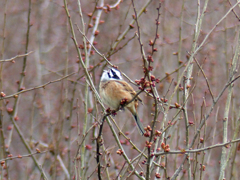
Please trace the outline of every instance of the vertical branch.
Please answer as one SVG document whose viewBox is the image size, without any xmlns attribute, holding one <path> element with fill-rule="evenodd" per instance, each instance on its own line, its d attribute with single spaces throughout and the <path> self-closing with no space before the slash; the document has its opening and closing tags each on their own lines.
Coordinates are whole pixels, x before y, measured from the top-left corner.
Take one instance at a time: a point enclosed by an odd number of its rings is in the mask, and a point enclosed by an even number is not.
<svg viewBox="0 0 240 180">
<path fill-rule="evenodd" d="M 219 106 L 216 111 L 215 120 L 214 128 L 212 138 L 212 143 L 210 144 L 214 144 L 216 135 L 216 131 L 217 127 L 218 118 Z M 213 150 L 209 150 L 209 153 L 207 159 L 206 165 L 209 165 L 210 163 L 210 161 L 212 153 Z M 206 173 L 205 173 L 203 177 L 203 179 L 205 179 Z"/>
<path fill-rule="evenodd" d="M 224 32 L 223 30 L 224 36 L 224 49 L 225 59 L 226 73 L 226 77 L 229 77 L 229 65 L 228 56 L 227 49 L 229 45 L 228 46 L 228 41 L 227 37 L 228 39 L 227 33 L 228 33 L 227 29 L 228 31 L 227 24 L 229 22 L 225 21 L 224 24 Z M 226 12 L 227 8 L 227 4 L 226 6 L 227 2 L 224 6 L 224 12 Z"/>
<path fill-rule="evenodd" d="M 66 79 L 61 82 L 61 91 L 59 100 L 61 105 L 60 107 L 59 105 L 59 112 L 58 123 L 57 123 L 55 128 L 56 134 L 56 147 L 54 157 L 55 155 L 55 164 L 53 168 L 54 169 L 53 174 L 53 179 L 56 179 L 57 177 L 57 162 L 61 162 L 64 163 L 61 161 L 59 161 L 59 156 L 61 152 L 59 151 L 60 147 L 60 144 L 63 138 L 63 132 L 64 122 L 66 118 L 66 114 L 68 102 L 68 83 L 67 79 Z M 69 63 L 68 54 L 68 44 L 66 44 L 66 54 L 65 61 L 64 76 L 67 76 L 68 72 L 68 61 Z M 65 172 L 67 172 L 67 174 L 71 174 L 71 169 L 65 169 Z M 66 179 L 70 179 L 70 177 L 69 177 Z M 67 151 L 70 152 L 70 149 Z M 71 131 L 71 129 L 68 130 Z M 70 142 L 72 141 L 70 140 L 69 140 Z M 65 165 L 64 166 L 65 168 Z"/>
<path fill-rule="evenodd" d="M 230 105 L 232 96 L 233 86 L 233 82 L 228 88 L 228 92 L 226 104 L 224 112 L 223 123 L 223 143 L 227 142 L 228 126 L 228 120 Z M 234 56 L 232 63 L 232 65 L 230 71 L 230 76 L 229 78 L 231 82 L 234 78 L 234 75 L 237 71 L 237 65 L 239 56 L 240 40 L 240 27 L 238 27 L 238 40 Z M 223 147 L 222 150 L 221 160 L 220 169 L 219 180 L 221 180 L 225 178 L 225 170 L 227 161 L 226 158 L 227 151 L 226 147 Z"/>
<path fill-rule="evenodd" d="M 187 102 L 184 105 L 184 111 L 186 134 L 186 147 L 188 150 L 189 146 L 189 128 L 188 111 L 187 100 L 189 93 L 189 88 L 191 83 L 190 80 L 192 75 L 193 65 L 194 64 L 190 64 L 187 69 L 186 78 L 185 80 L 184 78 L 184 91 L 183 102 Z M 208 0 L 206 0 L 201 14 L 200 16 L 200 0 L 198 0 L 198 6 L 196 25 L 193 41 L 191 52 L 193 52 L 196 50 L 198 39 L 200 32 L 205 12 L 208 4 Z M 191 179 L 191 165 L 190 158 L 188 158 L 188 167 L 189 165 L 188 172 L 188 179 Z M 193 61 L 193 57 L 191 56 L 192 57 L 188 60 L 192 62 Z"/>
<path fill-rule="evenodd" d="M 179 35 L 179 40 L 178 53 L 177 55 L 178 65 L 179 67 L 182 63 L 181 58 L 182 41 L 182 37 L 183 21 L 183 16 L 184 8 L 185 0 L 183 0 L 182 3 L 181 11 L 180 20 Z M 180 102 L 179 91 L 177 91 L 177 103 L 179 104 Z M 178 70 L 177 74 L 177 78 L 179 82 L 180 80 L 180 73 Z M 179 129 L 180 127 L 178 123 L 177 128 L 177 137 L 179 136 Z M 175 158 L 174 167 L 174 169 L 176 169 L 177 163 L 177 158 Z M 176 149 L 178 146 L 179 142 L 179 138 L 177 138 L 177 140 Z M 185 112 L 184 110 L 184 114 L 185 116 Z M 187 136 L 187 131 L 186 134 Z"/>
<path fill-rule="evenodd" d="M 67 164 L 69 175 L 70 175 L 70 179 L 72 179 L 72 170 L 71 166 L 72 162 L 71 157 L 71 130 L 72 118 L 73 108 L 75 93 L 76 87 L 76 83 L 75 81 L 72 92 L 72 97 L 70 102 L 70 106 L 69 110 L 70 110 L 69 114 L 68 127 L 68 159 L 68 166 Z M 68 69 L 69 53 L 69 46 L 68 41 L 69 33 L 68 22 L 66 22 L 66 34 L 67 32 L 66 41 L 66 54 L 65 71 L 65 75 L 68 74 Z M 67 109 L 67 101 L 68 97 L 67 96 L 68 92 L 67 87 L 69 86 L 64 86 L 66 87 L 65 98 L 65 112 Z"/>
<path fill-rule="evenodd" d="M 227 163 L 230 167 L 229 161 L 231 161 L 231 166 L 232 164 L 231 168 L 228 173 L 229 179 L 231 179 L 233 174 L 234 174 L 233 172 L 235 161 L 237 148 L 237 144 L 232 144 L 230 148 L 229 153 L 227 158 L 227 162 L 226 165 Z M 232 139 L 233 140 L 237 139 L 238 135 L 240 131 L 240 112 L 238 108 L 238 114 L 236 118 L 236 122 L 234 132 Z"/>
<path fill-rule="evenodd" d="M 232 146 L 231 147 L 230 152 L 229 154 L 233 157 L 230 157 L 232 162 L 232 164 L 231 162 L 232 166 L 229 173 L 230 174 L 229 179 L 231 180 L 235 178 L 236 180 L 237 176 L 235 175 L 234 177 L 235 172 L 234 174 L 234 171 L 236 164 L 235 160 L 237 152 L 238 147 L 239 145 L 237 144 Z M 233 139 L 233 140 L 236 139 L 240 131 L 240 111 L 239 111 L 236 124 L 236 128 L 234 132 Z"/>
<path fill-rule="evenodd" d="M 204 163 L 205 153 L 202 153 L 201 162 L 200 167 L 201 165 L 200 172 L 200 180 L 202 180 L 203 176 L 203 173 L 205 170 L 204 166 L 205 167 Z M 204 145 L 202 146 L 204 149 L 205 145 L 206 135 L 207 124 L 205 120 L 204 131 L 203 138 L 200 138 L 200 142 Z M 204 100 L 204 111 L 206 111 L 206 106 L 205 97 Z"/>
<path fill-rule="evenodd" d="M 178 53 L 177 57 L 178 61 L 178 66 L 179 66 L 182 64 L 181 57 L 182 52 L 181 54 L 182 44 L 182 34 L 183 22 L 183 18 L 184 6 L 185 0 L 183 0 L 182 5 L 180 19 L 179 35 L 179 40 Z M 177 93 L 177 101 L 179 104 L 179 90 Z M 179 77 L 180 75 L 178 70 L 177 75 L 178 81 L 179 79 Z"/>
<path fill-rule="evenodd" d="M 84 121 L 83 130 L 83 134 L 85 134 L 88 126 L 89 121 L 88 118 L 88 106 L 93 107 L 92 102 L 92 95 L 89 91 L 89 87 L 86 81 L 85 86 L 85 93 L 84 97 L 85 101 L 84 106 Z M 87 46 L 85 36 L 85 23 L 83 18 L 81 4 L 80 0 L 78 0 L 79 15 L 80 15 L 82 27 L 83 39 L 85 55 L 85 67 L 88 68 L 90 63 L 90 59 L 89 59 L 92 46 L 91 45 L 87 51 Z M 95 33 L 97 30 L 102 12 L 104 11 L 101 8 L 97 10 L 97 13 L 94 26 L 92 31 L 90 39 L 90 43 L 92 44 L 95 38 Z M 85 165 L 85 161 L 87 157 L 84 155 L 86 155 L 85 150 L 85 142 L 84 140 L 82 148 L 81 165 L 82 168 L 81 173 L 83 176 L 83 170 Z M 100 0 L 99 8 L 104 6 L 104 0 Z M 89 104 L 90 102 L 90 106 Z"/>
<path fill-rule="evenodd" d="M 132 4 L 135 15 L 135 20 L 137 25 L 137 29 L 138 35 L 137 33 L 139 43 L 140 45 L 140 50 L 143 63 L 144 75 L 144 79 L 148 78 L 146 79 L 149 81 L 150 85 L 150 89 L 149 89 L 153 97 L 154 101 L 154 118 L 150 128 L 149 126 L 147 130 L 148 131 L 149 129 L 150 133 L 149 140 L 147 143 L 148 150 L 146 172 L 146 178 L 147 180 L 150 179 L 151 174 L 150 170 L 151 166 L 151 159 L 153 158 L 151 155 L 151 146 L 155 131 L 154 131 L 157 118 L 159 114 L 158 111 L 158 104 L 159 96 L 157 90 L 155 86 L 155 82 L 153 82 L 152 77 L 156 78 L 150 74 L 153 69 L 152 65 L 151 67 L 151 62 L 153 62 L 152 56 L 148 56 L 148 60 L 146 57 L 142 41 L 141 40 L 140 25 L 139 25 L 137 12 L 134 4 L 134 0 L 132 0 Z M 150 42 L 153 47 L 158 37 L 157 32 L 159 23 L 160 25 L 159 19 L 160 15 L 159 10 L 160 12 L 161 3 L 159 3 L 159 7 L 157 8 L 158 12 L 158 15 L 156 21 L 156 25 L 157 25 L 155 38 L 154 42 Z M 152 55 L 155 50 L 156 49 L 152 48 Z"/>
<path fill-rule="evenodd" d="M 23 87 L 25 75 L 26 75 L 27 58 L 27 56 L 24 56 L 23 60 L 23 64 L 21 73 L 20 74 L 20 79 L 18 85 L 18 91 L 21 91 L 22 86 Z M 30 33 L 29 35 L 31 25 L 30 24 L 31 5 L 31 0 L 29 0 L 28 17 L 27 28 L 26 39 L 25 50 L 25 54 L 26 54 L 28 50 L 29 39 Z M 20 99 L 20 95 L 19 95 L 15 97 L 14 105 L 13 107 L 13 111 L 11 117 L 12 122 L 16 121 L 14 119 L 15 116 L 16 118 L 18 110 L 18 106 Z M 12 124 L 17 124 L 15 123 L 14 123 Z M 10 144 L 7 145 L 10 146 Z M 10 140 L 9 142 L 11 142 Z"/>
<path fill-rule="evenodd" d="M 96 14 L 95 24 L 94 26 L 89 40 L 92 45 L 95 38 L 95 33 L 97 30 L 99 23 L 101 15 L 103 11 L 102 8 L 101 8 L 97 10 L 97 16 Z M 102 7 L 104 6 L 104 0 L 100 0 L 99 3 L 99 7 Z M 91 45 L 89 49 L 88 50 L 88 54 L 87 52 L 86 56 L 89 56 L 91 51 L 92 46 Z M 83 22 L 84 23 L 82 15 L 81 14 L 82 22 L 83 28 L 84 26 Z M 86 29 L 83 29 L 84 31 L 81 32 L 85 33 L 85 30 Z M 80 3 L 80 0 L 77 1 Z M 79 7 L 81 7 L 80 5 Z M 80 11 L 81 13 L 81 10 Z M 85 42 L 85 39 L 84 40 Z"/>
<path fill-rule="evenodd" d="M 101 155 L 100 150 L 100 146 L 102 146 L 102 144 L 103 140 L 101 139 L 102 133 L 102 131 L 104 123 L 105 120 L 108 115 L 105 115 L 101 121 L 100 127 L 98 135 L 96 139 L 96 145 L 97 143 L 96 148 L 96 158 L 98 169 L 98 179 L 100 180 L 102 179 L 101 174 L 101 168 L 100 157 Z"/>
<path fill-rule="evenodd" d="M 73 120 L 74 101 L 76 93 L 77 83 L 77 81 L 75 81 L 73 87 L 72 94 L 71 92 L 72 96 L 70 105 L 69 121 L 68 126 L 69 134 L 68 149 L 68 170 L 70 174 L 70 180 L 72 176 L 71 174 L 73 173 L 71 173 L 72 167 L 71 169 L 72 165 L 71 167 L 72 162 L 71 157 L 71 139 L 72 137 L 71 132 L 72 118 Z M 80 127 L 78 126 L 77 126 L 78 128 Z"/>
<path fill-rule="evenodd" d="M 2 158 L 2 159 L 7 157 L 5 146 L 5 139 L 3 129 L 3 109 L 4 103 L 3 105 L 3 100 L 0 100 L 0 153 L 0 158 Z M 7 7 L 7 0 L 5 0 L 4 9 L 4 14 L 2 32 L 3 30 L 2 35 L 3 39 L 2 41 L 2 45 L 0 57 L 2 59 L 4 58 L 5 46 L 5 37 L 6 23 L 6 19 L 7 13 L 6 15 Z M 0 92 L 3 92 L 3 79 L 2 75 L 3 67 L 3 61 L 0 66 Z M 5 174 L 7 174 L 6 178 L 8 179 L 8 168 L 6 169 L 7 173 Z M 2 172 L 2 177 L 3 175 L 3 170 Z M 6 166 L 7 168 L 7 163 Z"/>
</svg>

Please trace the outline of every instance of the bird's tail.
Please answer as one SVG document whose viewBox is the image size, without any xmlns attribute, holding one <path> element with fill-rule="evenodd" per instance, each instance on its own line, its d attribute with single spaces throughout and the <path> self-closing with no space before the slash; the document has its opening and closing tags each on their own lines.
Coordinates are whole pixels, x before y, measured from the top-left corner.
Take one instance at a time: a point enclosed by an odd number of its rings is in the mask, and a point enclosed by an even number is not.
<svg viewBox="0 0 240 180">
<path fill-rule="evenodd" d="M 143 135 L 145 131 L 143 125 L 140 120 L 137 114 L 135 114 L 137 113 L 133 114 L 133 116 L 136 122 L 138 129 L 139 133 L 142 135 Z"/>
</svg>

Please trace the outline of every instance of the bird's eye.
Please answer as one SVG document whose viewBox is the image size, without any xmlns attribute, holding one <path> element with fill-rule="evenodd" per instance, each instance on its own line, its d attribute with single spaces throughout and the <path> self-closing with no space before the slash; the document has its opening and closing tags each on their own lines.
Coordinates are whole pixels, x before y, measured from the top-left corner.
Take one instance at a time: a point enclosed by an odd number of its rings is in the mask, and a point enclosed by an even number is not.
<svg viewBox="0 0 240 180">
<path fill-rule="evenodd" d="M 120 79 L 115 73 L 113 76 L 114 79 Z"/>
</svg>

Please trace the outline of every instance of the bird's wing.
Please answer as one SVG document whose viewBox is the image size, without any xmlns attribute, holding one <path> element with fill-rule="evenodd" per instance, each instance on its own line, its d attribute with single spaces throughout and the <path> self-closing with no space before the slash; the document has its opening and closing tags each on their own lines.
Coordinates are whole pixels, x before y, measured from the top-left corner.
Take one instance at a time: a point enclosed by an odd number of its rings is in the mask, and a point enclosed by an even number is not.
<svg viewBox="0 0 240 180">
<path fill-rule="evenodd" d="M 115 81 L 122 86 L 123 86 L 124 90 L 130 92 L 130 93 L 132 96 L 133 98 L 136 94 L 136 93 L 134 89 L 132 88 L 133 87 L 126 82 L 124 81 Z M 136 99 L 140 101 L 141 103 L 142 101 L 142 100 L 138 95 Z"/>
</svg>

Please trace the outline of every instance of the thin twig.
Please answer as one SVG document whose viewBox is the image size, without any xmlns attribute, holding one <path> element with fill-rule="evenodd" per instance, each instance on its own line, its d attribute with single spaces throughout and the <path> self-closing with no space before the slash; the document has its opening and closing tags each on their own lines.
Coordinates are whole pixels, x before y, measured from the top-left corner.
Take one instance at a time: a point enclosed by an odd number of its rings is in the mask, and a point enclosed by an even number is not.
<svg viewBox="0 0 240 180">
<path fill-rule="evenodd" d="M 7 161 L 17 159 L 21 159 L 25 157 L 30 157 L 34 155 L 41 154 L 48 152 L 50 151 L 48 150 L 44 151 L 40 151 L 42 152 L 38 151 L 34 153 L 24 155 L 20 155 L 6 158 L 2 159 L 0 159 L 0 161 Z"/>
<path fill-rule="evenodd" d="M 236 140 L 229 141 L 225 143 L 220 144 L 216 144 L 214 145 L 202 148 L 190 150 L 187 150 L 183 149 L 179 151 L 175 151 L 163 152 L 155 153 L 155 156 L 158 156 L 170 154 L 180 154 L 191 153 L 195 153 L 199 152 L 204 151 L 215 148 L 220 147 L 226 146 L 226 145 L 238 142 L 240 142 L 240 139 L 236 139 Z"/>
<path fill-rule="evenodd" d="M 119 4 L 123 1 L 121 0 L 117 0 L 117 2 L 112 5 L 109 5 L 106 7 L 107 6 L 101 7 L 106 10 L 109 9 L 113 9 L 117 7 L 118 5 L 119 7 Z"/>
<path fill-rule="evenodd" d="M 232 11 L 238 20 L 239 22 L 240 20 L 240 19 L 236 12 L 235 12 L 233 8 Z M 231 3 L 230 0 L 228 0 L 228 1 L 230 5 L 231 7 L 232 5 Z"/>
<path fill-rule="evenodd" d="M 0 62 L 12 62 L 16 59 L 18 58 L 27 56 L 33 52 L 34 51 L 30 51 L 30 52 L 24 54 L 18 55 L 15 56 L 9 59 L 0 60 Z"/>
<path fill-rule="evenodd" d="M 157 9 L 158 14 L 157 17 L 155 21 L 156 21 L 156 29 L 155 36 L 154 40 L 152 44 L 152 50 L 151 54 L 153 57 L 153 53 L 156 52 L 154 48 L 155 45 L 157 40 L 159 37 L 158 31 L 160 22 L 160 14 L 161 16 L 160 12 L 161 4 L 160 2 L 159 5 Z"/>
<path fill-rule="evenodd" d="M 58 79 L 51 81 L 48 82 L 42 85 L 27 89 L 23 90 L 13 94 L 6 96 L 0 98 L 0 100 L 4 99 L 13 98 L 13 97 L 15 98 L 20 94 L 34 90 L 41 88 L 45 88 L 47 85 L 61 81 L 64 79 L 69 77 L 72 76 L 72 75 L 77 73 L 78 72 L 74 72 L 70 74 Z"/>
<path fill-rule="evenodd" d="M 214 101 L 214 96 L 211 89 L 208 79 L 206 76 L 204 71 L 195 57 L 194 58 L 195 63 L 196 62 L 204 77 L 206 81 L 208 88 L 209 91 L 213 101 Z"/>
</svg>

